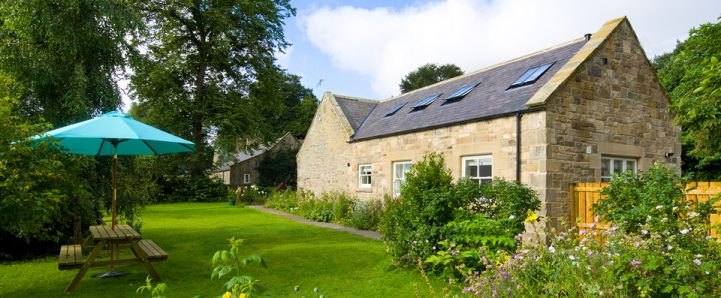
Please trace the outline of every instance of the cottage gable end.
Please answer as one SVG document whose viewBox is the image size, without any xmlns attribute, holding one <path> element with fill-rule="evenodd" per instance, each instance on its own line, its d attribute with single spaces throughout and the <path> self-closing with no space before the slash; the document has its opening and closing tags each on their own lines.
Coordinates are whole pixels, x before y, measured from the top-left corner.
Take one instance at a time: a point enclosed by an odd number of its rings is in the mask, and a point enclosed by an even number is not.
<svg viewBox="0 0 721 298">
<path fill-rule="evenodd" d="M 582 58 L 574 68 L 543 101 L 547 117 L 547 135 L 548 177 L 546 210 L 549 217 L 561 218 L 569 214 L 572 207 L 568 195 L 570 184 L 577 182 L 591 182 L 606 181 L 616 172 L 646 170 L 656 162 L 680 171 L 680 160 L 681 150 L 680 137 L 681 129 L 673 124 L 673 116 L 669 108 L 669 100 L 648 60 L 630 23 L 625 17 L 607 23 L 596 35 L 600 35 L 598 41 L 593 42 L 596 46 L 581 50 L 579 54 L 585 51 L 589 54 Z"/>
<path fill-rule="evenodd" d="M 297 156 L 298 174 L 298 188 L 317 193 L 333 190 L 339 190 L 339 186 L 344 184 L 351 172 L 347 163 L 352 160 L 352 151 L 348 141 L 354 133 L 351 123 L 345 115 L 334 95 L 326 91 L 319 105 L 310 127 L 302 144 Z"/>
</svg>

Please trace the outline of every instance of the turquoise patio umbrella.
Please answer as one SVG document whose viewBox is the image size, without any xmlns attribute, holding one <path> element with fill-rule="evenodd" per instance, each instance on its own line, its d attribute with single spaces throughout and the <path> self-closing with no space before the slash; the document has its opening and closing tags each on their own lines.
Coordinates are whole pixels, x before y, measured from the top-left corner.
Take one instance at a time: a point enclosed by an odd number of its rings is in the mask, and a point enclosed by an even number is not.
<svg viewBox="0 0 721 298">
<path fill-rule="evenodd" d="M 61 143 L 61 151 L 67 153 L 100 156 L 114 156 L 112 182 L 113 189 L 112 212 L 112 228 L 117 224 L 117 190 L 116 183 L 117 159 L 118 155 L 156 155 L 194 151 L 195 145 L 191 142 L 140 122 L 125 114 L 113 111 L 92 119 L 56 129 L 34 137 L 37 142 L 49 137 L 53 137 L 55 142 Z"/>
</svg>

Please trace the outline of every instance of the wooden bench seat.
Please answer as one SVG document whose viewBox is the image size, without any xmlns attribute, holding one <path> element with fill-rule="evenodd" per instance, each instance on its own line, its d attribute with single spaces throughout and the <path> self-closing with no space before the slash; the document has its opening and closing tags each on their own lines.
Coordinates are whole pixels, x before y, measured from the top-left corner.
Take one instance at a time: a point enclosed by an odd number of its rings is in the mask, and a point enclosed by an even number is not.
<svg viewBox="0 0 721 298">
<path fill-rule="evenodd" d="M 59 257 L 59 261 L 58 266 L 59 270 L 67 270 L 80 268 L 83 264 L 82 247 L 79 243 L 74 245 L 65 245 L 61 246 Z"/>
<path fill-rule="evenodd" d="M 148 261 L 162 261 L 167 259 L 168 257 L 167 253 L 151 240 L 138 240 L 138 245 L 148 257 Z"/>
</svg>

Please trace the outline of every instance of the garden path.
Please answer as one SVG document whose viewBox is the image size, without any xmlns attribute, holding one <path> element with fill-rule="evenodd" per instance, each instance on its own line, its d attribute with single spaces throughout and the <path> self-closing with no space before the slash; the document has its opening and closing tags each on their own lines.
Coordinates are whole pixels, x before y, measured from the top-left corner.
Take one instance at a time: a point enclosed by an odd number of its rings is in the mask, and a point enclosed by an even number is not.
<svg viewBox="0 0 721 298">
<path fill-rule="evenodd" d="M 315 226 L 327 228 L 335 230 L 342 231 L 368 238 L 377 240 L 381 240 L 382 235 L 380 233 L 372 231 L 362 230 L 340 225 L 330 223 L 313 221 L 306 219 L 302 217 L 274 209 L 269 208 L 259 205 L 251 205 L 247 207 L 260 211 L 276 215 L 296 221 L 302 223 Z"/>
</svg>

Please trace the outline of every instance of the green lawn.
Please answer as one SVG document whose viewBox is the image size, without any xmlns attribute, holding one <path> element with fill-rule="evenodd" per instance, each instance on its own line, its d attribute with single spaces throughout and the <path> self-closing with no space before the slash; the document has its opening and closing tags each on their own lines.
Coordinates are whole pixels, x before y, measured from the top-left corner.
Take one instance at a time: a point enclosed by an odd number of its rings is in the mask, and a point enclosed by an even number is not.
<svg viewBox="0 0 721 298">
<path fill-rule="evenodd" d="M 232 207 L 222 203 L 181 203 L 149 206 L 143 214 L 143 237 L 154 241 L 169 253 L 169 260 L 155 264 L 156 269 L 168 286 L 167 297 L 192 297 L 196 294 L 214 298 L 222 293 L 222 281 L 210 280 L 211 267 L 210 260 L 214 251 L 226 248 L 228 238 L 235 236 L 246 240 L 243 251 L 249 254 L 261 254 L 266 260 L 269 268 L 251 267 L 248 273 L 257 278 L 268 288 L 267 294 L 277 297 L 294 296 L 293 287 L 299 285 L 305 297 L 313 297 L 312 288 L 317 287 L 327 297 L 415 297 L 417 288 L 427 297 L 428 287 L 419 274 L 411 270 L 391 269 L 390 262 L 382 242 L 328 229 L 305 225 L 247 208 Z M 40 260 L 0 265 L 0 297 L 62 297 L 64 289 L 77 271 L 61 271 L 57 270 L 57 256 Z M 143 283 L 147 273 L 142 265 L 117 266 L 116 270 L 129 273 L 123 277 L 100 279 L 93 277 L 108 270 L 102 267 L 91 269 L 71 296 L 82 297 L 142 297 L 134 292 Z M 444 285 L 440 282 L 433 282 L 438 293 Z"/>
</svg>

